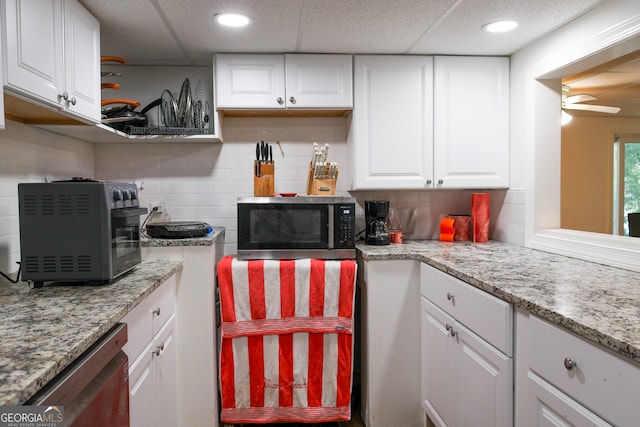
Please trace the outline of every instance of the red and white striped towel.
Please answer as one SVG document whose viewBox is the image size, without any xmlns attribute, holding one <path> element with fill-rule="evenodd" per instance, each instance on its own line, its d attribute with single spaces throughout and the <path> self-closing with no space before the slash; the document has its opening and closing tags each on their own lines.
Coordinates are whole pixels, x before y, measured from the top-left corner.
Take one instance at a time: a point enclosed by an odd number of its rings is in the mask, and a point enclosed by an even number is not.
<svg viewBox="0 0 640 427">
<path fill-rule="evenodd" d="M 222 421 L 230 423 L 319 422 L 349 420 L 351 415 L 350 403 L 353 362 L 353 319 L 355 292 L 356 264 L 353 260 L 329 261 L 312 259 L 294 260 L 268 260 L 242 261 L 228 256 L 219 261 L 218 269 L 221 309 L 221 329 L 220 380 L 222 403 Z"/>
</svg>

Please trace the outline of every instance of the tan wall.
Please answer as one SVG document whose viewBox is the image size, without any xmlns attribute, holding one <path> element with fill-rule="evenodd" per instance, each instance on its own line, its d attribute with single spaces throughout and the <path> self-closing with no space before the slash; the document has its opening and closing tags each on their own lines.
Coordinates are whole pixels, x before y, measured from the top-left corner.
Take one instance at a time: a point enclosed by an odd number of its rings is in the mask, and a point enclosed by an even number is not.
<svg viewBox="0 0 640 427">
<path fill-rule="evenodd" d="M 575 117 L 570 123 L 562 127 L 561 172 L 561 228 L 604 233 L 611 233 L 612 223 L 612 141 L 616 133 L 640 132 L 640 123 L 638 119 L 619 117 Z"/>
</svg>

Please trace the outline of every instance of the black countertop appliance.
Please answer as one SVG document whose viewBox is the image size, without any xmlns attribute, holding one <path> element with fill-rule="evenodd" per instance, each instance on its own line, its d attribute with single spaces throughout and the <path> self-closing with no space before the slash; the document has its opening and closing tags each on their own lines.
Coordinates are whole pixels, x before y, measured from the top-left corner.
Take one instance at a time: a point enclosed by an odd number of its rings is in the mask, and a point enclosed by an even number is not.
<svg viewBox="0 0 640 427">
<path fill-rule="evenodd" d="M 389 201 L 376 200 L 374 201 L 365 201 L 366 239 L 365 237 L 366 244 L 373 245 L 389 245 L 390 243 L 388 228 Z"/>
</svg>

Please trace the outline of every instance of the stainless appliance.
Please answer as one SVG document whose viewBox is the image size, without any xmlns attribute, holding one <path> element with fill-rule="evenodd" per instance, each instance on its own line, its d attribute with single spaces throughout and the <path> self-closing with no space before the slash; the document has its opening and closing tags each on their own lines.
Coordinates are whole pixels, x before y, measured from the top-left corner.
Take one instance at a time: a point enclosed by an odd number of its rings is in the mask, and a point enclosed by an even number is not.
<svg viewBox="0 0 640 427">
<path fill-rule="evenodd" d="M 297 196 L 295 197 L 255 197 L 239 198 L 237 204 L 238 246 L 237 259 L 295 259 L 308 258 L 331 259 L 355 259 L 355 200 L 350 197 L 315 197 Z"/>
<path fill-rule="evenodd" d="M 179 239 L 203 237 L 212 232 L 213 230 L 209 224 L 204 222 L 190 221 L 178 221 L 174 222 L 164 222 L 150 223 L 146 225 L 146 231 L 149 237 L 165 239 Z"/>
<path fill-rule="evenodd" d="M 30 405 L 47 406 L 62 406 L 64 410 L 64 425 L 72 427 L 129 427 L 129 398 L 128 359 L 122 348 L 127 343 L 127 324 L 118 323 L 61 373 L 48 383 L 26 403 Z"/>
<path fill-rule="evenodd" d="M 21 259 L 22 279 L 34 282 L 35 287 L 41 287 L 45 281 L 84 282 L 95 284 L 105 284 L 130 270 L 141 262 L 140 235 L 140 215 L 147 213 L 147 208 L 140 208 L 136 184 L 131 183 L 107 182 L 77 179 L 66 181 L 57 181 L 49 183 L 22 183 L 18 185 Z"/>
<path fill-rule="evenodd" d="M 366 229 L 365 240 L 368 245 L 386 245 L 390 244 L 388 225 L 389 201 L 375 200 L 377 201 L 365 201 L 365 215 Z"/>
</svg>

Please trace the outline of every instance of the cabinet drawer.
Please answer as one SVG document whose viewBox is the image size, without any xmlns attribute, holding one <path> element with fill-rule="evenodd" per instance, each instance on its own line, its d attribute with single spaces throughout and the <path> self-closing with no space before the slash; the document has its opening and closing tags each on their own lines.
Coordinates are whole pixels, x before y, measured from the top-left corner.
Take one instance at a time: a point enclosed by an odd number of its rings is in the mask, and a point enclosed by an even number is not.
<svg viewBox="0 0 640 427">
<path fill-rule="evenodd" d="M 530 344 L 529 349 L 530 369 L 591 410 L 616 425 L 636 425 L 640 415 L 640 407 L 637 403 L 637 386 L 640 382 L 640 367 L 563 329 L 532 315 L 530 319 Z M 575 362 L 576 366 L 570 369 L 565 368 L 565 360 L 568 358 Z"/>
<path fill-rule="evenodd" d="M 451 316 L 508 356 L 511 357 L 513 352 L 513 311 L 511 305 L 446 273 L 423 263 L 421 267 L 421 294 Z"/>
<path fill-rule="evenodd" d="M 128 330 L 128 343 L 123 347 L 130 360 L 135 360 L 171 315 L 175 312 L 176 292 L 176 279 L 174 274 L 122 319 L 127 324 Z"/>
</svg>

